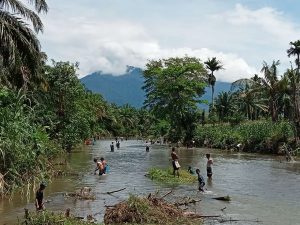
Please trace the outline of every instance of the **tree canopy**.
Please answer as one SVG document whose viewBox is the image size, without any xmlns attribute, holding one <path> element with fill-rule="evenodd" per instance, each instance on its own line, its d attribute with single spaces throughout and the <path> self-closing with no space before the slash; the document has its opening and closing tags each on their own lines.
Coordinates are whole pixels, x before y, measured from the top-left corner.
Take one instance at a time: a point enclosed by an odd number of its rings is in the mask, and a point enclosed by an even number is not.
<svg viewBox="0 0 300 225">
<path fill-rule="evenodd" d="M 175 140 L 179 140 L 190 128 L 192 124 L 196 122 L 197 104 L 201 102 L 200 98 L 204 94 L 204 89 L 207 85 L 205 81 L 206 80 L 207 72 L 203 65 L 199 59 L 185 56 L 184 58 L 172 58 L 155 61 L 155 60 L 149 62 L 146 66 L 146 70 L 144 71 L 145 83 L 143 87 L 146 93 L 146 99 L 143 105 L 147 108 L 159 119 L 163 119 L 169 122 L 171 126 L 170 129 L 171 136 Z"/>
</svg>

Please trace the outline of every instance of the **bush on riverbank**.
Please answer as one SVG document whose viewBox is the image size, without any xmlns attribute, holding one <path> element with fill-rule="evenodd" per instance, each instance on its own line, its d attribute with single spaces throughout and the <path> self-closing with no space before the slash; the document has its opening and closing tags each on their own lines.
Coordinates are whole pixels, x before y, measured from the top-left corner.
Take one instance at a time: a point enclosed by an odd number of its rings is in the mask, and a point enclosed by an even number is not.
<svg viewBox="0 0 300 225">
<path fill-rule="evenodd" d="M 220 124 L 213 126 L 199 126 L 196 131 L 195 140 L 197 145 L 202 147 L 203 146 L 215 148 L 225 149 L 229 149 L 236 148 L 237 144 L 242 144 L 242 150 L 247 151 L 255 152 L 276 153 L 278 152 L 278 149 L 281 143 L 288 142 L 293 136 L 293 127 L 289 122 L 285 121 L 281 121 L 275 123 L 271 121 L 254 121 L 233 126 L 226 124 Z"/>
<path fill-rule="evenodd" d="M 155 168 L 151 168 L 148 172 L 147 176 L 151 179 L 158 182 L 168 184 L 186 184 L 193 183 L 197 181 L 197 177 L 192 175 L 188 171 L 184 170 L 179 170 L 180 175 L 178 179 L 177 175 L 174 177 L 172 168 L 164 169 Z"/>
<path fill-rule="evenodd" d="M 149 196 L 147 198 L 143 197 L 139 197 L 131 195 L 127 201 L 123 201 L 111 207 L 107 208 L 105 214 L 104 218 L 104 222 L 106 225 L 111 224 L 141 224 L 145 225 L 156 224 L 170 225 L 181 224 L 191 225 L 202 224 L 201 221 L 194 216 L 193 218 L 185 215 L 183 210 L 177 207 L 173 204 L 167 202 L 161 198 Z"/>
<path fill-rule="evenodd" d="M 15 225 L 20 225 L 24 224 L 29 225 L 56 225 L 60 224 L 63 225 L 83 225 L 92 224 L 91 222 L 87 221 L 82 221 L 84 220 L 71 216 L 67 217 L 62 213 L 57 213 L 45 211 L 41 212 L 28 213 L 28 215 L 25 215 L 25 219 L 20 221 Z M 96 224 L 97 223 L 92 223 L 94 224 Z M 97 224 L 100 225 L 102 224 Z"/>
</svg>

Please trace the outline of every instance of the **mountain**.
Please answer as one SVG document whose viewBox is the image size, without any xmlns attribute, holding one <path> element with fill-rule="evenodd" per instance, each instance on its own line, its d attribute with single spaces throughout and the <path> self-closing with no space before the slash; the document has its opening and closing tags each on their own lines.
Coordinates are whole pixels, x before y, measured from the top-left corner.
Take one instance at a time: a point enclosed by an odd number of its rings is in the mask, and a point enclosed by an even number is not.
<svg viewBox="0 0 300 225">
<path fill-rule="evenodd" d="M 145 93 L 141 88 L 143 85 L 144 79 L 142 75 L 142 69 L 133 67 L 128 67 L 126 72 L 124 74 L 117 76 L 110 74 L 105 74 L 101 72 L 97 72 L 93 73 L 81 78 L 81 82 L 85 85 L 86 88 L 95 93 L 99 93 L 108 101 L 115 104 L 120 105 L 128 104 L 138 108 L 142 106 L 145 98 Z M 215 87 L 215 97 L 219 93 L 223 91 L 230 91 L 231 83 L 217 81 Z M 211 97 L 211 88 L 207 86 L 206 92 L 201 99 L 208 100 L 210 103 Z M 207 110 L 208 106 L 202 104 L 201 106 Z"/>
<path fill-rule="evenodd" d="M 129 104 L 135 107 L 142 107 L 145 93 L 141 88 L 143 85 L 144 78 L 143 78 L 141 69 L 133 67 L 128 67 L 126 73 L 118 76 L 114 76 L 111 74 L 104 74 L 101 72 L 96 72 L 86 76 L 81 79 L 81 81 L 85 86 L 86 88 L 95 93 L 99 93 L 108 101 L 112 103 L 119 105 Z"/>
</svg>

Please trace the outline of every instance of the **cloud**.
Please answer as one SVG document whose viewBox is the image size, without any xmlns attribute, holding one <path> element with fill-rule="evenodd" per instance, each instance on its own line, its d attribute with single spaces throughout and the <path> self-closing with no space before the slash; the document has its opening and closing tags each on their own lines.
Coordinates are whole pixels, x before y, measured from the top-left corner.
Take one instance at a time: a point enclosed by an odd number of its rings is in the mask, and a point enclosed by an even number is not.
<svg viewBox="0 0 300 225">
<path fill-rule="evenodd" d="M 184 26 L 180 20 L 175 18 L 164 19 L 162 24 L 158 24 L 161 18 L 144 21 L 134 17 L 134 14 L 116 17 L 101 16 L 101 12 L 97 13 L 94 9 L 89 15 L 86 4 L 84 10 L 73 13 L 63 10 L 55 10 L 44 18 L 45 24 L 45 33 L 41 38 L 43 47 L 50 57 L 56 60 L 80 61 L 80 77 L 100 70 L 106 73 L 112 73 L 116 75 L 124 73 L 127 65 L 137 66 L 143 68 L 148 60 L 171 57 L 192 56 L 198 57 L 204 61 L 209 57 L 217 57 L 224 65 L 225 70 L 219 71 L 216 75 L 218 80 L 227 81 L 234 81 L 240 78 L 249 77 L 258 72 L 262 61 L 270 61 L 274 59 L 280 59 L 285 66 L 289 60 L 286 56 L 289 41 L 296 40 L 300 33 L 298 27 L 287 19 L 284 14 L 270 7 L 266 7 L 252 10 L 240 4 L 236 4 L 233 8 L 222 12 L 205 14 L 200 18 L 195 12 L 188 25 Z M 149 16 L 151 12 L 145 12 L 145 16 Z"/>
</svg>

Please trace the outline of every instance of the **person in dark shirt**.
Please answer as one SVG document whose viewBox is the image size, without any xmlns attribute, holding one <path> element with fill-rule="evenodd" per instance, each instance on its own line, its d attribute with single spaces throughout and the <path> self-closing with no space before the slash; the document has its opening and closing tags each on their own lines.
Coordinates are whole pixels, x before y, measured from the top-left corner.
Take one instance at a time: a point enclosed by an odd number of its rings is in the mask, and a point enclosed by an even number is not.
<svg viewBox="0 0 300 225">
<path fill-rule="evenodd" d="M 207 163 L 207 177 L 211 179 L 213 174 L 212 170 L 213 160 L 211 157 L 212 156 L 208 153 L 207 155 L 206 153 Z"/>
<path fill-rule="evenodd" d="M 116 145 L 117 149 L 121 148 L 120 147 L 120 142 L 118 141 L 117 140 Z"/>
<path fill-rule="evenodd" d="M 42 210 L 46 209 L 45 208 L 43 200 L 44 195 L 44 191 L 46 187 L 46 184 L 42 183 L 41 183 L 39 188 L 36 193 L 36 198 L 35 203 L 36 209 L 37 211 Z"/>
<path fill-rule="evenodd" d="M 202 192 L 204 192 L 204 189 L 203 189 L 205 185 L 204 179 L 202 175 L 200 173 L 200 169 L 196 169 L 196 172 L 198 176 L 198 181 L 199 185 L 198 190 Z"/>
<path fill-rule="evenodd" d="M 112 142 L 110 146 L 111 152 L 114 152 L 114 142 Z"/>
</svg>

